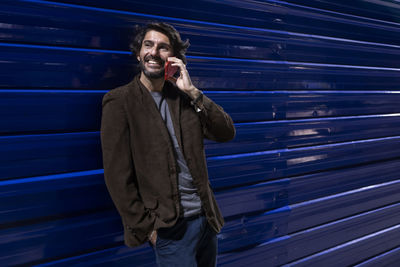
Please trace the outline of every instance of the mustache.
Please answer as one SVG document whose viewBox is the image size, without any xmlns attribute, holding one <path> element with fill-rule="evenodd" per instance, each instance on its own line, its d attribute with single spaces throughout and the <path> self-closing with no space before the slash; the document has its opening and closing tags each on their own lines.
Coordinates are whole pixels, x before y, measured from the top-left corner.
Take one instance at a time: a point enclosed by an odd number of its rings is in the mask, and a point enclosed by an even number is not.
<svg viewBox="0 0 400 267">
<path fill-rule="evenodd" d="M 151 60 L 161 63 L 159 64 L 163 66 L 165 63 L 165 62 L 162 58 L 157 56 L 148 55 L 144 57 L 144 60 L 147 61 Z"/>
</svg>

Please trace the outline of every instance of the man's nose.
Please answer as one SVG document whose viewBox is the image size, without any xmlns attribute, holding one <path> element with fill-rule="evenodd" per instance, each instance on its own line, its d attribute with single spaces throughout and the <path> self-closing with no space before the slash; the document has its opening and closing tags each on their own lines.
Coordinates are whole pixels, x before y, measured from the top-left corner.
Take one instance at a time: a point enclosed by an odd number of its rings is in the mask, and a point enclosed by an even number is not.
<svg viewBox="0 0 400 267">
<path fill-rule="evenodd" d="M 155 46 L 154 45 L 150 52 L 152 56 L 153 55 L 158 55 L 159 52 L 157 47 Z"/>
</svg>

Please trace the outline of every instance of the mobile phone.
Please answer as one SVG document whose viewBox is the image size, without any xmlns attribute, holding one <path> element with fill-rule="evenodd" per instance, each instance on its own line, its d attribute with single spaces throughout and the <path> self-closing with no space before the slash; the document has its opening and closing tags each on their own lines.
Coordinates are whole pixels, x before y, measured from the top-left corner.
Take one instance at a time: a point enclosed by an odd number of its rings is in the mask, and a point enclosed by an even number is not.
<svg viewBox="0 0 400 267">
<path fill-rule="evenodd" d="M 165 68 L 165 73 L 164 78 L 165 80 L 169 80 L 174 78 L 173 76 L 174 76 L 178 69 L 178 67 L 176 66 L 171 66 L 172 62 L 168 61 L 165 62 L 164 70 Z"/>
</svg>

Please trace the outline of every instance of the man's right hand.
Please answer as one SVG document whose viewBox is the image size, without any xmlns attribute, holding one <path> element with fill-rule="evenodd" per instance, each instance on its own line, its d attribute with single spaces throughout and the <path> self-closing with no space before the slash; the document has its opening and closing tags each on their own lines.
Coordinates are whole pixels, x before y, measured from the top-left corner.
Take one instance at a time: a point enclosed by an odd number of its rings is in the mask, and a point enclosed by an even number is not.
<svg viewBox="0 0 400 267">
<path fill-rule="evenodd" d="M 152 244 L 154 246 L 156 245 L 157 237 L 157 231 L 155 230 L 154 229 L 150 235 L 149 240 Z"/>
</svg>

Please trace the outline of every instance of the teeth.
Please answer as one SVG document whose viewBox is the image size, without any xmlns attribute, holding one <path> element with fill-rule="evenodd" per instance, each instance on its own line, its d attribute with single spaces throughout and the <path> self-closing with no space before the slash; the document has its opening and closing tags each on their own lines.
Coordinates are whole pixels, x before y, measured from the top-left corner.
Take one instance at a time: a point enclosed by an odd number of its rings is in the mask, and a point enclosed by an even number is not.
<svg viewBox="0 0 400 267">
<path fill-rule="evenodd" d="M 151 64 L 159 64 L 155 61 L 149 60 L 148 62 Z"/>
</svg>

